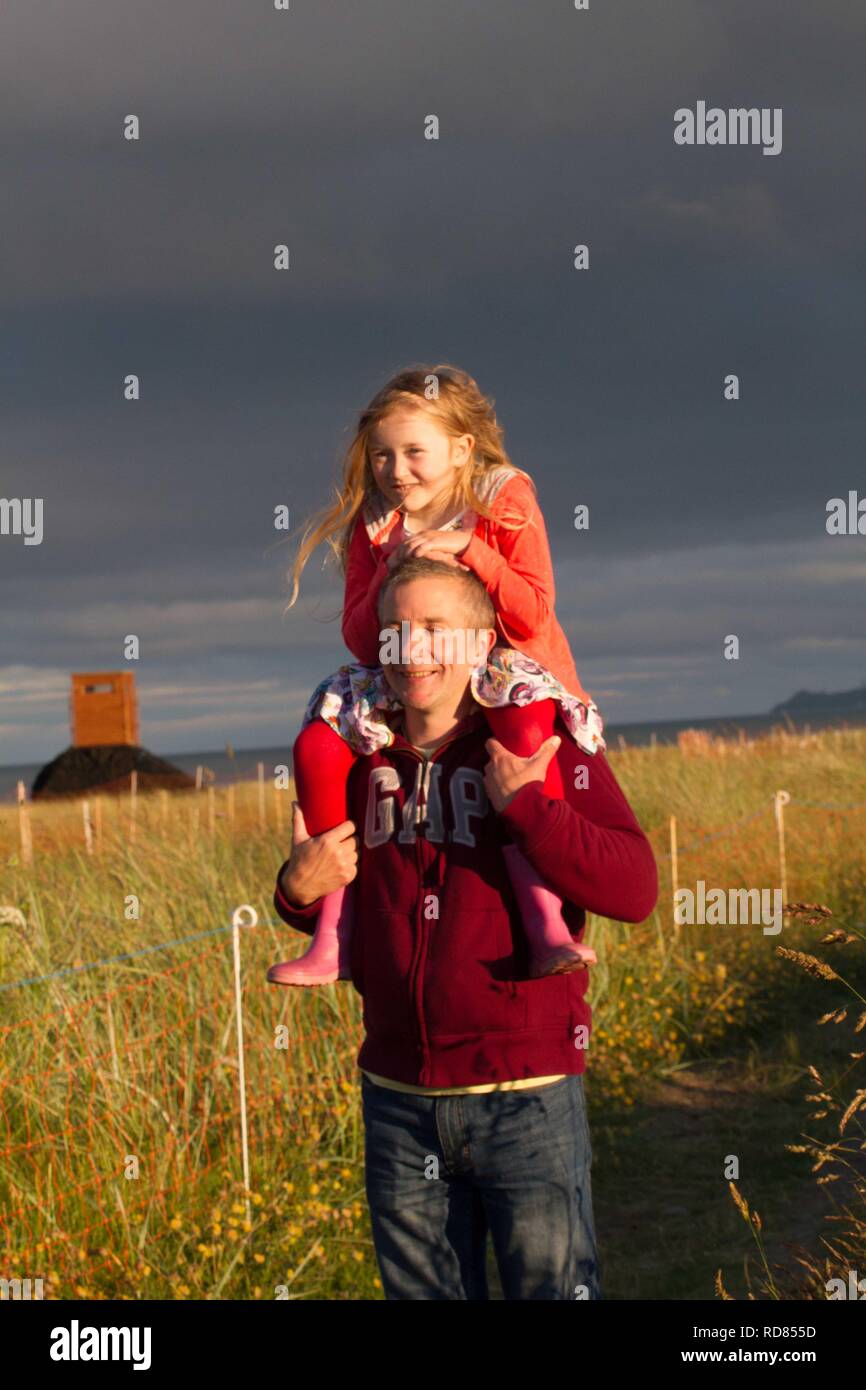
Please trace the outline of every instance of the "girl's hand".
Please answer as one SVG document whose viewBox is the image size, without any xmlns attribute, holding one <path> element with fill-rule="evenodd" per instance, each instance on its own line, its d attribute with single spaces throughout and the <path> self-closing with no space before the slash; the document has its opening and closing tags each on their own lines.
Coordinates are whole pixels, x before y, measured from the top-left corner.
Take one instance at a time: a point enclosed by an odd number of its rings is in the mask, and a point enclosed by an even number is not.
<svg viewBox="0 0 866 1390">
<path fill-rule="evenodd" d="M 445 549 L 431 546 L 424 549 L 412 546 L 410 541 L 406 541 L 397 546 L 386 558 L 386 565 L 390 572 L 406 559 L 420 556 L 453 565 L 460 568 L 469 569 L 457 560 L 455 554 Z M 431 537 L 436 537 L 450 533 L 431 531 L 422 534 Z M 422 532 L 411 540 L 420 540 Z"/>
<path fill-rule="evenodd" d="M 400 548 L 406 551 L 405 559 L 409 556 L 429 556 L 432 551 L 441 552 L 454 556 L 462 554 L 467 548 L 474 534 L 472 530 L 460 531 L 425 530 L 409 537 Z M 432 558 L 441 558 L 438 554 Z"/>
</svg>

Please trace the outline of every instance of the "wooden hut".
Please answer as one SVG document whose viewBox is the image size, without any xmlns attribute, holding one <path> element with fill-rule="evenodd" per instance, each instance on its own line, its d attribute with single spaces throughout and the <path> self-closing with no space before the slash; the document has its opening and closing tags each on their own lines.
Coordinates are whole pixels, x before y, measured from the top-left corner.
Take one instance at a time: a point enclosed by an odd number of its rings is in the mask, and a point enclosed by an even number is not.
<svg viewBox="0 0 866 1390">
<path fill-rule="evenodd" d="M 117 793 L 130 790 L 132 772 L 136 771 L 139 790 L 169 789 L 178 790 L 196 786 L 193 778 L 169 762 L 154 755 L 139 745 L 139 717 L 134 674 L 129 671 L 75 673 L 71 676 L 70 719 L 72 742 L 68 748 L 39 771 L 32 785 L 32 798 L 79 797 L 88 792 Z"/>
<path fill-rule="evenodd" d="M 70 717 L 73 747 L 86 747 L 106 745 L 126 745 L 137 746 L 139 742 L 139 720 L 134 672 L 92 672 L 83 674 L 75 673 L 71 675 Z"/>
</svg>

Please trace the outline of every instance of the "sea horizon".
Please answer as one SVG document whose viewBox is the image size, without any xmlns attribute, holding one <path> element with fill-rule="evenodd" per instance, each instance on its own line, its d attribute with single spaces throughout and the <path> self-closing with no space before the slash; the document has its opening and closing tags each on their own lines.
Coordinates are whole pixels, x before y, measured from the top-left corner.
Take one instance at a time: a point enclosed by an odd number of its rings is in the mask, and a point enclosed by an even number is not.
<svg viewBox="0 0 866 1390">
<path fill-rule="evenodd" d="M 789 715 L 737 715 L 658 721 L 605 723 L 605 737 L 608 749 L 616 751 L 623 741 L 627 747 L 646 747 L 654 741 L 660 745 L 676 743 L 678 734 L 687 729 L 698 729 L 720 737 L 737 737 L 742 729 L 748 738 L 767 733 L 775 726 L 800 731 L 849 726 L 860 727 L 866 724 L 866 715 L 855 714 L 847 718 L 836 715 L 812 715 L 808 718 L 795 718 Z M 162 758 L 193 777 L 200 765 L 212 775 L 207 781 L 216 786 L 256 779 L 258 762 L 264 762 L 266 769 L 282 764 L 292 768 L 291 745 L 265 745 L 237 749 L 227 742 L 221 748 L 169 754 L 142 744 L 151 753 Z M 34 778 L 53 758 L 42 762 L 0 764 L 0 805 L 16 802 L 18 781 L 24 781 L 29 799 Z M 66 749 L 58 749 L 56 758 Z"/>
</svg>

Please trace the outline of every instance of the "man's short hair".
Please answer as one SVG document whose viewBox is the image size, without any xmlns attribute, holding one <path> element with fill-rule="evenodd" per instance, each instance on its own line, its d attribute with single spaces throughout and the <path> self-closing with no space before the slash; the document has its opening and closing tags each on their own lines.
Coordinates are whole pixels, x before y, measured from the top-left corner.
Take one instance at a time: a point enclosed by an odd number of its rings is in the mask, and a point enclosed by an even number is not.
<svg viewBox="0 0 866 1390">
<path fill-rule="evenodd" d="M 465 598 L 467 621 L 477 629 L 495 629 L 496 617 L 494 606 L 486 589 L 479 579 L 469 570 L 425 557 L 410 557 L 402 562 L 387 575 L 380 588 L 377 603 L 377 615 L 381 624 L 383 620 L 384 602 L 387 595 L 395 586 L 424 578 L 443 578 L 462 585 Z"/>
</svg>

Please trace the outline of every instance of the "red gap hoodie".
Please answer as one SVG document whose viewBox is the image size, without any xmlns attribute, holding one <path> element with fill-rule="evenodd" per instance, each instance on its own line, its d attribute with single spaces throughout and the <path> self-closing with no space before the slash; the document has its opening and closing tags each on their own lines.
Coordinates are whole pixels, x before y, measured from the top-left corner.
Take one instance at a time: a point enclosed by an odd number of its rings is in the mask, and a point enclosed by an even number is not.
<svg viewBox="0 0 866 1390">
<path fill-rule="evenodd" d="M 558 757 L 567 800 L 547 798 L 541 782 L 524 785 L 501 814 L 495 813 L 482 783 L 490 729 L 480 710 L 464 720 L 428 759 L 398 732 L 391 747 L 356 761 L 349 778 L 349 811 L 362 837 L 351 949 L 352 982 L 362 997 L 365 1034 L 357 1065 L 395 1081 L 437 1088 L 584 1071 L 586 1064 L 578 1026 L 591 1027 L 586 970 L 539 979 L 528 979 L 529 951 L 500 846 L 512 840 L 563 901 L 566 919 L 576 940 L 583 939 L 586 911 L 634 924 L 647 918 L 658 900 L 657 870 L 653 853 L 602 752 L 584 754 L 561 726 Z M 277 913 L 289 924 L 311 935 L 321 901 L 299 910 L 286 901 L 278 884 L 273 900 Z M 588 788 L 577 790 L 574 785 L 578 767 L 588 768 Z"/>
</svg>

